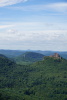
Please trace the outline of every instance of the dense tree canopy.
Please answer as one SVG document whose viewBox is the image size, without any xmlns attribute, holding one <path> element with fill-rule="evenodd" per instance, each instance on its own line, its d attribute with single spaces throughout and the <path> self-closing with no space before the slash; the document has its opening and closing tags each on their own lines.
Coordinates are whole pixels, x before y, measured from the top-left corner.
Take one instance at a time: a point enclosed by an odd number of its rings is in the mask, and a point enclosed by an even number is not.
<svg viewBox="0 0 67 100">
<path fill-rule="evenodd" d="M 0 100 L 67 100 L 67 60 L 62 58 L 63 59 L 59 59 L 52 57 L 44 57 L 44 60 L 40 61 L 38 61 L 30 65 L 18 65 L 15 63 L 6 58 L 2 57 L 0 57 Z"/>
</svg>

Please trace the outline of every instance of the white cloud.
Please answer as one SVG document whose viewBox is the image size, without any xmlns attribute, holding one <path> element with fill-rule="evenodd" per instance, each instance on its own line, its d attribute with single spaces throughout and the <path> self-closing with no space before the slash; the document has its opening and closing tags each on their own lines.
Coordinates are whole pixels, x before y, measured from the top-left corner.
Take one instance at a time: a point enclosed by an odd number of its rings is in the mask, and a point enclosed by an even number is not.
<svg viewBox="0 0 67 100">
<path fill-rule="evenodd" d="M 11 5 L 18 3 L 20 3 L 22 1 L 24 2 L 28 0 L 1 0 L 0 1 L 0 7 Z"/>
<path fill-rule="evenodd" d="M 47 27 L 52 26 L 54 25 L 51 23 L 45 23 L 45 24 Z"/>
<path fill-rule="evenodd" d="M 9 27 L 13 27 L 15 25 L 0 25 L 0 29 L 8 28 Z"/>
<path fill-rule="evenodd" d="M 67 3 L 63 2 L 65 3 L 55 3 L 47 5 L 45 6 L 48 8 L 53 10 L 53 9 L 60 12 L 67 12 Z"/>
<path fill-rule="evenodd" d="M 35 31 L 41 30 L 39 31 L 44 30 L 55 30 L 62 29 L 67 30 L 67 26 L 66 28 L 67 24 L 63 23 L 52 23 L 46 22 L 48 23 L 42 22 L 2 22 L 4 23 L 0 23 L 0 28 L 1 30 L 0 31 L 4 30 L 2 31 L 7 30 L 10 32 L 13 31 L 13 32 L 17 30 L 22 31 L 34 31 L 37 30 Z M 11 29 L 11 30 L 10 31 L 10 29 Z"/>
<path fill-rule="evenodd" d="M 5 32 L 9 34 L 14 34 L 18 32 L 17 30 L 12 30 L 10 29 Z"/>
<path fill-rule="evenodd" d="M 67 12 L 67 3 L 61 3 L 63 2 L 59 3 L 55 3 L 44 5 L 33 5 L 29 6 L 17 7 L 12 8 L 14 7 L 10 8 L 12 9 L 25 11 L 41 11 L 41 10 L 54 11 L 63 12 Z"/>
<path fill-rule="evenodd" d="M 9 38 L 10 40 L 15 41 L 17 42 L 18 41 L 19 42 L 19 45 L 22 42 L 26 43 L 26 42 L 30 44 L 30 43 L 33 43 L 36 42 L 38 44 L 38 43 L 45 43 L 45 42 L 47 43 L 47 42 L 55 42 L 58 43 L 57 41 L 61 42 L 61 41 L 67 42 L 67 30 L 46 30 L 46 31 L 28 31 L 26 32 L 25 30 L 24 32 L 20 32 L 16 30 L 7 30 L 6 32 L 2 32 L 2 33 L 0 33 L 0 37 L 5 38 L 5 39 Z M 6 37 L 6 38 L 5 37 Z"/>
<path fill-rule="evenodd" d="M 51 30 L 37 31 L 23 31 L 25 32 L 21 31 L 21 32 L 17 30 L 8 30 L 5 32 L 1 32 L 0 35 L 0 45 L 7 45 L 5 46 L 11 47 L 13 44 L 14 48 L 16 45 L 19 50 L 20 48 L 18 47 L 23 47 L 21 46 L 26 47 L 29 49 L 29 47 L 32 48 L 32 47 L 35 48 L 33 47 L 40 48 L 42 47 L 44 49 L 44 45 L 46 47 L 45 50 L 46 49 L 50 48 L 50 50 L 52 46 L 53 49 L 57 49 L 61 47 L 62 48 L 60 49 L 65 48 L 67 47 L 67 30 Z M 57 46 L 57 48 L 54 47 Z"/>
</svg>

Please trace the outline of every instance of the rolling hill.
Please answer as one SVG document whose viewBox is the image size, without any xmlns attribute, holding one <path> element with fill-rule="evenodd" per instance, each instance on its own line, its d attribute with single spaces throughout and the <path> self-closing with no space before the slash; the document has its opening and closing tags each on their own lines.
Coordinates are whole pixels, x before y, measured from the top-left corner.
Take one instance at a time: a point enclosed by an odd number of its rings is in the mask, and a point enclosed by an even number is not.
<svg viewBox="0 0 67 100">
<path fill-rule="evenodd" d="M 2 57 L 0 57 L 0 100 L 23 100 L 21 96 L 20 95 L 21 99 L 19 99 L 19 95 L 16 91 L 16 88 L 18 91 L 18 88 L 22 86 L 24 84 L 25 81 L 26 83 L 28 73 L 26 71 L 26 67 L 28 67 L 23 65 L 23 66 L 18 65 L 10 60 L 6 58 Z M 22 82 L 23 80 L 24 82 Z M 22 81 L 21 80 L 22 78 Z"/>
<path fill-rule="evenodd" d="M 31 64 L 39 60 L 43 60 L 44 55 L 42 54 L 37 53 L 33 52 L 28 52 L 24 53 L 24 54 L 14 58 L 13 60 L 18 64 L 26 65 Z"/>
<path fill-rule="evenodd" d="M 67 51 L 62 51 L 64 52 L 60 51 L 61 52 L 57 51 L 47 51 L 35 50 L 6 50 L 0 49 L 0 54 L 2 54 L 9 58 L 14 58 L 23 54 L 27 52 L 33 52 L 41 54 L 47 56 L 54 55 L 52 54 L 57 53 L 64 58 L 67 59 Z"/>
<path fill-rule="evenodd" d="M 0 58 L 0 100 L 32 100 L 30 99 L 35 100 L 67 100 L 67 60 L 63 58 L 61 59 L 60 59 L 53 57 L 43 57 L 45 58 L 41 61 L 38 61 L 32 64 L 27 66 L 25 65 L 18 65 L 11 61 L 5 58 Z"/>
</svg>

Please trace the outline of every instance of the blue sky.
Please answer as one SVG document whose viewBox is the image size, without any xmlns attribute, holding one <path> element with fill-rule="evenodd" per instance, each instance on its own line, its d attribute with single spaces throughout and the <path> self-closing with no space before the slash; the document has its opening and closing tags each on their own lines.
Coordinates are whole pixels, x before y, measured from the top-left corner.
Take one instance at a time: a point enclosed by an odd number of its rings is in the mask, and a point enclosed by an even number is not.
<svg viewBox="0 0 67 100">
<path fill-rule="evenodd" d="M 21 50 L 25 50 L 29 49 L 34 50 L 45 50 L 62 51 L 67 51 L 67 0 L 34 0 L 0 0 L 0 49 L 6 49 Z"/>
</svg>

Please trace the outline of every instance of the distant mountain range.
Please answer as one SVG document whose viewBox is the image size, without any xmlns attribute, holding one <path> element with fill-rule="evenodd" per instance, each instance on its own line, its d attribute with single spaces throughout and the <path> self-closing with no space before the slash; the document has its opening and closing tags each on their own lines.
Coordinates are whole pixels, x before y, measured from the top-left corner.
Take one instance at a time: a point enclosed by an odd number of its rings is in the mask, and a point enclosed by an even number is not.
<svg viewBox="0 0 67 100">
<path fill-rule="evenodd" d="M 11 58 L 21 55 L 27 51 L 25 51 L 21 50 L 23 51 L 19 50 L 5 50 L 1 49 L 0 52 L 0 54 L 2 54 L 8 57 L 9 58 Z"/>
<path fill-rule="evenodd" d="M 67 51 L 63 52 L 65 51 L 60 52 L 58 51 L 47 51 L 35 50 L 2 50 L 1 48 L 0 53 L 1 54 L 2 54 L 9 58 L 11 58 L 19 56 L 27 52 L 33 52 L 42 54 L 46 56 L 49 56 L 55 54 L 53 53 L 57 53 L 64 58 L 66 58 L 67 60 Z"/>
</svg>

